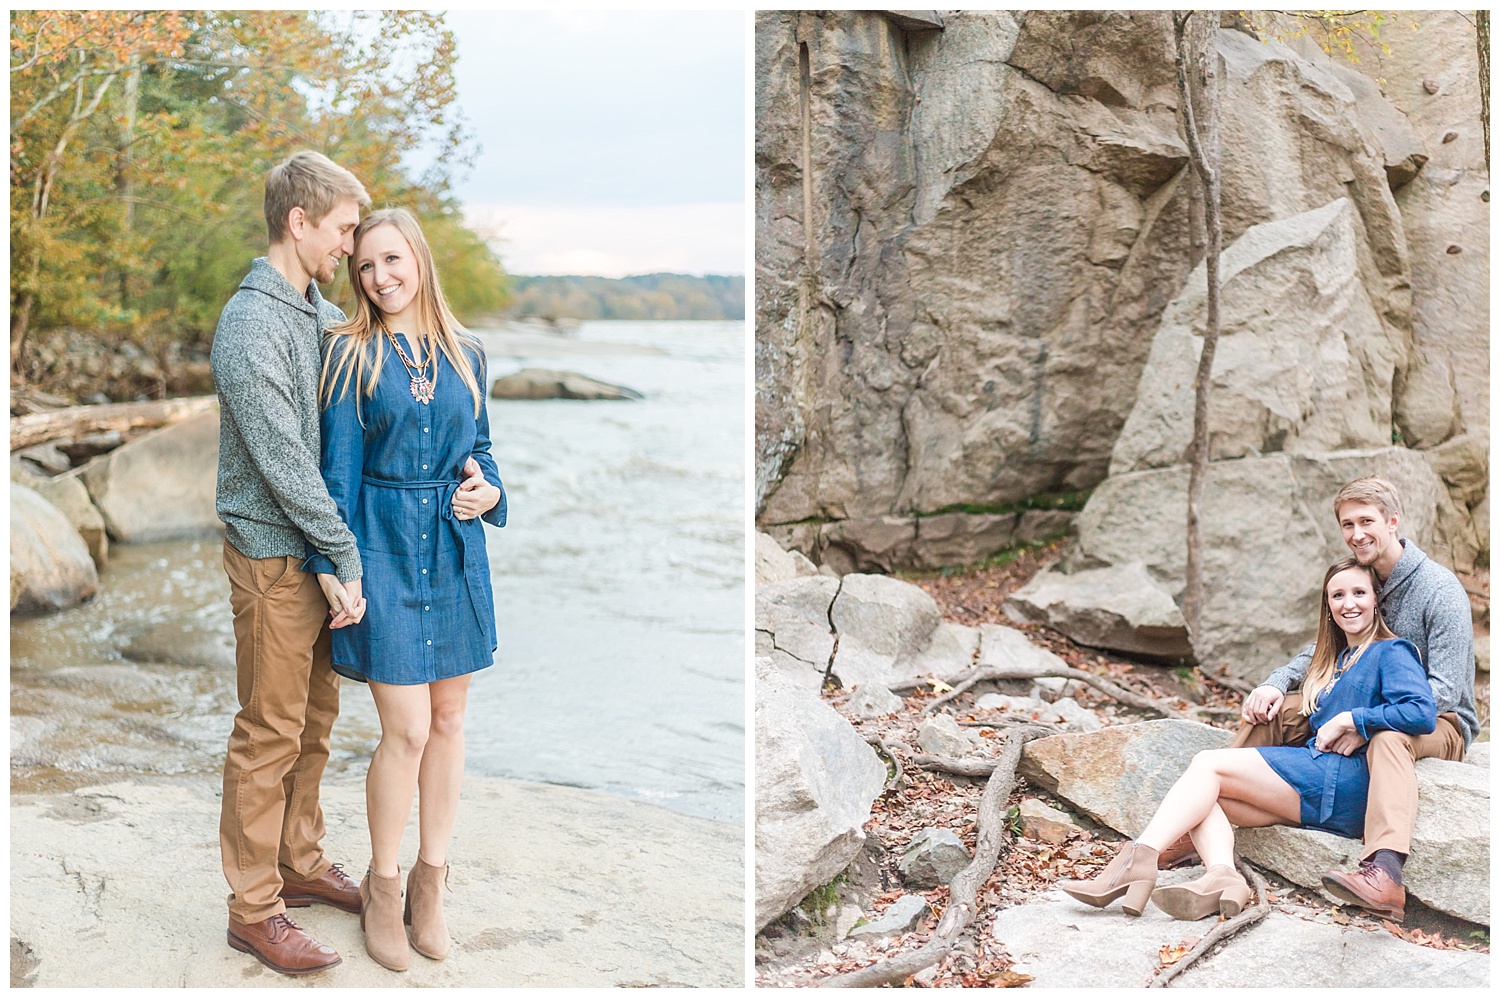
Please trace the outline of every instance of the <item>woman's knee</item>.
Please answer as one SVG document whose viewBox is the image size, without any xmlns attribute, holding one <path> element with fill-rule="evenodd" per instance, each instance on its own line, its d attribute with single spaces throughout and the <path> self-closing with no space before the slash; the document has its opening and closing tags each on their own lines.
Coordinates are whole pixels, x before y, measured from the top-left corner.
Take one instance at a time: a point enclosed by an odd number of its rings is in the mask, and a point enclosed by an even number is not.
<svg viewBox="0 0 1500 998">
<path fill-rule="evenodd" d="M 429 726 L 422 722 L 413 722 L 408 724 L 384 727 L 382 731 L 381 746 L 406 757 L 420 757 L 426 745 L 429 735 Z"/>
<path fill-rule="evenodd" d="M 436 738 L 449 739 L 462 737 L 465 711 L 463 704 L 453 705 L 435 705 L 431 717 L 431 737 Z"/>
</svg>

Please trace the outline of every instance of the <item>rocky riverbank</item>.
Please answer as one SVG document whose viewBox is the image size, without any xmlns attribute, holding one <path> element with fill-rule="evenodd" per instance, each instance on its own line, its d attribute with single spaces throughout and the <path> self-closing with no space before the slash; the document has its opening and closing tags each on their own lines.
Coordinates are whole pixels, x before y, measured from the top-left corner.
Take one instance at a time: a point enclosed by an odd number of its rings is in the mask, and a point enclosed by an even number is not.
<svg viewBox="0 0 1500 998">
<path fill-rule="evenodd" d="M 983 780 L 947 772 L 933 757 L 992 768 L 1005 733 L 1023 725 L 1055 732 L 1027 745 L 1015 787 L 1001 812 L 1011 842 L 978 891 L 976 923 L 949 956 L 918 974 L 913 983 L 928 986 L 1135 986 L 1177 960 L 1215 924 L 1175 922 L 1153 908 L 1140 920 L 1084 908 L 1054 889 L 1058 878 L 1093 876 L 1148 814 L 1195 750 L 1225 743 L 1239 696 L 1200 671 L 1081 646 L 1050 626 L 1006 617 L 1014 598 L 1035 607 L 1033 579 L 1059 554 L 1055 545 L 991 567 L 923 578 L 918 586 L 892 578 L 836 574 L 785 551 L 763 535 L 757 546 L 757 982 L 763 986 L 809 985 L 914 949 L 930 939 L 950 899 L 949 881 L 972 860 Z M 1407 881 L 1412 897 L 1403 927 L 1332 905 L 1317 887 L 1322 869 L 1352 863 L 1351 841 L 1295 828 L 1246 834 L 1241 853 L 1268 873 L 1270 915 L 1190 967 L 1179 983 L 1206 986 L 1263 986 L 1269 966 L 1299 952 L 1336 951 L 1338 960 L 1296 961 L 1303 984 L 1379 984 L 1397 974 L 1417 986 L 1472 986 L 1488 982 L 1488 742 L 1476 744 L 1469 764 L 1425 760 L 1419 769 L 1421 812 Z M 991 679 L 965 689 L 958 681 L 976 665 L 1035 678 Z M 1097 632 L 1119 634 L 1129 614 L 1094 614 L 1114 624 Z M 1198 875 L 1191 868 L 1163 875 L 1164 884 Z M 1487 622 L 1487 598 L 1475 601 L 1478 623 Z M 1088 943 L 1093 933 L 1108 933 L 1108 948 Z M 1480 691 L 1487 715 L 1488 677 L 1481 672 Z M 1156 625 L 1147 620 L 1133 631 L 1136 641 Z"/>
</svg>

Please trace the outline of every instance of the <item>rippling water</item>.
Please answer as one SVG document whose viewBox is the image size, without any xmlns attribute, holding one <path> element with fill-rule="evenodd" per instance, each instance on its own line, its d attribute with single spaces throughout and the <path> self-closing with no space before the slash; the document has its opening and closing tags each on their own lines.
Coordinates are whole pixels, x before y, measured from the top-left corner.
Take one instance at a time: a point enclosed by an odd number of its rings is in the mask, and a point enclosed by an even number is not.
<svg viewBox="0 0 1500 998">
<path fill-rule="evenodd" d="M 566 368 L 645 393 L 645 402 L 488 401 L 495 455 L 509 494 L 510 521 L 504 530 L 485 527 L 495 592 L 500 646 L 494 667 L 475 674 L 468 712 L 468 767 L 472 772 L 606 790 L 706 817 L 739 822 L 744 809 L 744 326 L 738 322 L 586 323 L 576 340 L 485 333 L 492 379 L 525 366 Z M 215 772 L 234 708 L 232 669 L 158 664 L 149 641 L 124 658 L 121 650 L 143 634 L 180 651 L 203 644 L 210 660 L 228 632 L 228 595 L 215 541 L 116 548 L 97 601 L 72 611 L 12 623 L 13 762 L 28 773 Z M 362 768 L 379 730 L 367 689 L 346 681 L 332 767 Z"/>
</svg>

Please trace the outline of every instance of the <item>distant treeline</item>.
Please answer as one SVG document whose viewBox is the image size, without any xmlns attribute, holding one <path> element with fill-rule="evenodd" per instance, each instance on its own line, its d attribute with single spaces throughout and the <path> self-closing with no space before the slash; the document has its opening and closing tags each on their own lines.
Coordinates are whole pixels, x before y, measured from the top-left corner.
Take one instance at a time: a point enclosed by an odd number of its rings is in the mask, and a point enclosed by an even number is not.
<svg viewBox="0 0 1500 998">
<path fill-rule="evenodd" d="M 583 320 L 602 319 L 696 320 L 727 319 L 743 320 L 745 316 L 745 280 L 743 276 L 709 275 L 701 277 L 667 273 L 660 273 L 613 279 L 591 276 L 510 276 L 511 306 L 505 314 L 517 318 L 532 316 L 550 319 L 570 318 Z"/>
</svg>

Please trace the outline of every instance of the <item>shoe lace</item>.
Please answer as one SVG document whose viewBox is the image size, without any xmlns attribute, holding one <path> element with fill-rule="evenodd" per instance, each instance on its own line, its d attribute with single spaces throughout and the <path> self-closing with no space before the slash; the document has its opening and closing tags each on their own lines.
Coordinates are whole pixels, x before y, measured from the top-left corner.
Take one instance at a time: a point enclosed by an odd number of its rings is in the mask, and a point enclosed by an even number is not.
<svg viewBox="0 0 1500 998">
<path fill-rule="evenodd" d="M 268 920 L 268 934 L 273 941 L 279 941 L 292 931 L 299 930 L 299 926 L 283 913 L 271 916 Z"/>
</svg>

